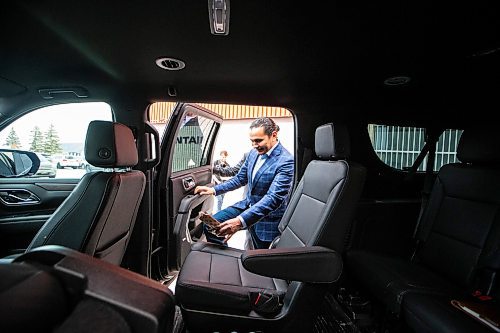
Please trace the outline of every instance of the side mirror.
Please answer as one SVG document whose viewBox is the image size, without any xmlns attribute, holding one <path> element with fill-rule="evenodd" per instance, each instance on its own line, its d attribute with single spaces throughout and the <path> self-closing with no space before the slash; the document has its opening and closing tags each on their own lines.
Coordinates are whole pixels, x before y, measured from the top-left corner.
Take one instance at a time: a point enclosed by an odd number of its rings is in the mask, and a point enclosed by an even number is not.
<svg viewBox="0 0 500 333">
<path fill-rule="evenodd" d="M 33 175 L 38 171 L 40 164 L 40 160 L 37 155 L 33 152 L 13 149 L 0 149 L 0 178 L 6 178 L 29 177 Z"/>
</svg>

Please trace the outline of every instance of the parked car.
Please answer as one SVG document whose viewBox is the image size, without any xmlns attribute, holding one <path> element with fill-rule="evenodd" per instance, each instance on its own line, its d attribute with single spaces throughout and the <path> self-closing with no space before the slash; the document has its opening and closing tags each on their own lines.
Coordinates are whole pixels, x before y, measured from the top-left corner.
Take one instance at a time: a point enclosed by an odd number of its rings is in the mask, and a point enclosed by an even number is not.
<svg viewBox="0 0 500 333">
<path fill-rule="evenodd" d="M 50 155 L 42 153 L 36 153 L 40 161 L 40 163 L 39 167 L 37 171 L 32 177 L 42 177 L 55 178 L 57 172 L 52 163 L 47 156 L 51 156 Z"/>
<path fill-rule="evenodd" d="M 67 168 L 79 169 L 84 168 L 85 165 L 80 157 L 71 155 L 64 155 L 55 160 L 56 165 L 57 169 Z"/>
</svg>

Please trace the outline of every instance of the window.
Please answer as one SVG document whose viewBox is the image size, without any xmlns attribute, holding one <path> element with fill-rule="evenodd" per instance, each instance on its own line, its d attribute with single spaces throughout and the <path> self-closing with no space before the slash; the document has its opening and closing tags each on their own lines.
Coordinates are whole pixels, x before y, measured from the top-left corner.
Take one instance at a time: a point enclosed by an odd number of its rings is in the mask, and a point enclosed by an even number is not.
<svg viewBox="0 0 500 333">
<path fill-rule="evenodd" d="M 217 125 L 214 121 L 201 116 L 190 114 L 188 113 L 185 118 L 181 127 L 178 132 L 175 144 L 172 165 L 172 172 L 181 171 L 209 164 L 209 158 L 208 154 L 210 149 L 209 144 L 212 140 Z"/>
<path fill-rule="evenodd" d="M 84 145 L 88 124 L 93 120 L 102 120 L 113 121 L 111 108 L 108 104 L 100 102 L 92 102 L 90 103 L 74 103 L 57 105 L 41 108 L 24 115 L 5 128 L 0 133 L 0 148 L 35 152 L 40 162 L 39 170 L 34 174 L 29 174 L 25 177 L 54 178 L 81 178 L 85 172 L 95 169 L 86 162 L 84 154 Z"/>
<path fill-rule="evenodd" d="M 374 149 L 378 157 L 386 164 L 394 168 L 402 170 L 411 167 L 425 144 L 425 129 L 423 128 L 369 124 L 368 129 L 369 135 Z M 436 156 L 434 166 L 435 171 L 445 164 L 457 162 L 456 156 L 457 146 L 462 130 L 448 129 L 441 134 L 436 147 Z M 419 167 L 418 171 L 425 171 L 427 160 L 427 156 Z"/>
</svg>

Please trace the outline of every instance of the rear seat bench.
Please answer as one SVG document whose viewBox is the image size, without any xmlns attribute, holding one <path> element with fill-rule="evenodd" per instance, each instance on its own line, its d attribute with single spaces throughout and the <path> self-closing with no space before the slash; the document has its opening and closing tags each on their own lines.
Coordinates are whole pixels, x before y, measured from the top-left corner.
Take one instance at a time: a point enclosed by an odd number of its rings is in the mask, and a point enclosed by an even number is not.
<svg viewBox="0 0 500 333">
<path fill-rule="evenodd" d="M 405 319 L 408 325 L 418 332 L 433 331 L 473 332 L 490 331 L 487 327 L 464 314 L 449 303 L 451 299 L 462 299 L 475 290 L 480 290 L 483 294 L 488 293 L 498 300 L 498 285 L 490 286 L 495 273 L 500 269 L 500 143 L 494 130 L 465 130 L 459 142 L 457 157 L 461 162 L 445 165 L 439 171 L 427 206 L 423 214 L 415 234 L 418 245 L 413 260 L 386 257 L 373 253 L 357 250 L 348 252 L 346 256 L 346 267 L 349 274 L 355 281 L 365 287 L 372 295 L 385 304 L 390 312 Z"/>
</svg>

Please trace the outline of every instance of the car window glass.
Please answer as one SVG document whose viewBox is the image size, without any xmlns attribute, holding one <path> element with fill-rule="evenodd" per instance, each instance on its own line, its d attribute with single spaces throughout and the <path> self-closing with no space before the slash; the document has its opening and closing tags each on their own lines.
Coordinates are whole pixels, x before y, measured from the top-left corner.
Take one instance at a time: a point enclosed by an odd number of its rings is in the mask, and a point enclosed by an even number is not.
<svg viewBox="0 0 500 333">
<path fill-rule="evenodd" d="M 375 124 L 368 124 L 368 131 L 374 150 L 379 158 L 386 164 L 394 168 L 402 170 L 411 167 L 425 144 L 425 128 L 394 126 Z M 439 170 L 443 165 L 457 161 L 456 155 L 458 142 L 463 130 L 451 129 L 446 129 L 441 135 L 436 146 L 436 156 L 434 166 L 434 170 Z M 425 171 L 427 160 L 427 156 L 419 166 L 418 171 Z"/>
<path fill-rule="evenodd" d="M 0 147 L 5 148 L 35 152 L 40 160 L 40 165 L 38 171 L 28 177 L 41 178 L 81 178 L 86 172 L 100 169 L 90 165 L 85 159 L 84 152 L 84 145 L 88 124 L 93 120 L 102 120 L 113 121 L 113 116 L 110 106 L 102 102 L 92 102 L 88 103 L 73 103 L 50 106 L 38 109 L 24 115 L 0 131 Z"/>
<path fill-rule="evenodd" d="M 187 114 L 181 126 L 178 131 L 175 143 L 172 161 L 172 172 L 180 171 L 207 165 L 209 162 L 208 154 L 210 150 L 207 144 L 213 140 L 211 140 L 217 125 L 214 121 L 198 115 Z"/>
</svg>

